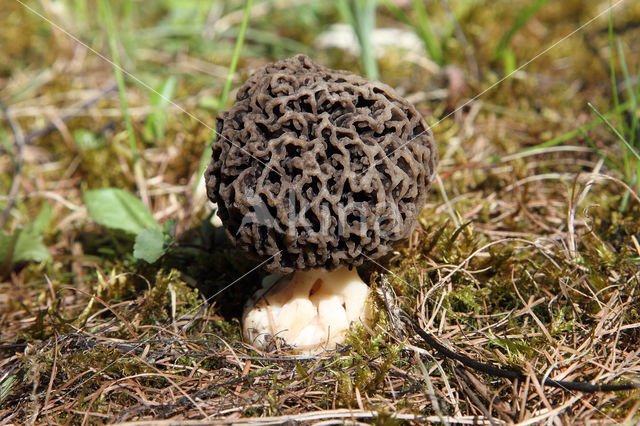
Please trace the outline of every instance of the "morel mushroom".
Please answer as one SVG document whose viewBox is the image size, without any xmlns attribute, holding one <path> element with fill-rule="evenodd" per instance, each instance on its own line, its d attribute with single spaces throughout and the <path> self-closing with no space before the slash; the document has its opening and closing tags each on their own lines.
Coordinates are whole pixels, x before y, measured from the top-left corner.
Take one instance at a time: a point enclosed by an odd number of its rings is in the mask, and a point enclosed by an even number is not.
<svg viewBox="0 0 640 426">
<path fill-rule="evenodd" d="M 415 226 L 436 169 L 437 152 L 431 131 L 416 109 L 386 85 L 345 71 L 334 70 L 315 64 L 307 56 L 300 55 L 268 65 L 255 72 L 239 90 L 235 106 L 217 116 L 218 138 L 213 147 L 213 157 L 206 172 L 207 194 L 216 204 L 228 238 L 236 247 L 265 262 L 265 269 L 278 274 L 294 273 L 248 305 L 243 316 L 243 331 L 248 342 L 264 349 L 278 337 L 301 352 L 313 352 L 342 343 L 350 322 L 366 319 L 365 301 L 368 287 L 352 268 L 369 259 L 376 259 L 388 253 L 396 243 L 408 237 Z"/>
</svg>

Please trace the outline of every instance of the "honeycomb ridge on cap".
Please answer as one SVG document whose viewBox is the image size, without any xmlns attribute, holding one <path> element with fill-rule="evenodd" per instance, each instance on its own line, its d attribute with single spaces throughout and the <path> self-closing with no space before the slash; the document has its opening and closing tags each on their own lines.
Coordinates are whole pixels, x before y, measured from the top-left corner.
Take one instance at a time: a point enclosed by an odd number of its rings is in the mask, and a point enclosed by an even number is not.
<svg viewBox="0 0 640 426">
<path fill-rule="evenodd" d="M 213 146 L 212 159 L 205 173 L 208 198 L 218 204 L 218 212 L 229 238 L 238 248 L 263 261 L 267 270 L 278 273 L 317 268 L 332 270 L 345 265 L 358 265 L 368 259 L 376 259 L 388 253 L 394 244 L 408 237 L 417 222 L 417 216 L 424 205 L 437 165 L 437 151 L 432 132 L 415 108 L 386 85 L 346 71 L 334 70 L 316 64 L 303 54 L 267 65 L 254 73 L 239 89 L 234 107 L 218 114 L 216 125 L 218 136 Z"/>
</svg>

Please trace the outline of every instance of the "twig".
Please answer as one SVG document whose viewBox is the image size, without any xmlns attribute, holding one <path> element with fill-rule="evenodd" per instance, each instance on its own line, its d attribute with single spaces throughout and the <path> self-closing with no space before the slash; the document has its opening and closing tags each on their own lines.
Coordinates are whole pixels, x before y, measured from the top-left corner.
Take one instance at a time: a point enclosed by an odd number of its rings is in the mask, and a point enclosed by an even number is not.
<svg viewBox="0 0 640 426">
<path fill-rule="evenodd" d="M 363 419 L 375 419 L 379 416 L 378 412 L 367 410 L 336 409 L 336 410 L 317 411 L 272 417 L 260 417 L 242 418 L 240 422 L 247 425 L 274 424 L 297 424 L 303 422 L 317 422 L 323 420 L 334 420 L 339 422 L 339 420 L 348 421 L 356 418 Z M 425 416 L 412 414 L 394 413 L 389 416 L 394 419 L 426 423 L 440 423 L 441 419 L 437 416 Z M 448 424 L 472 424 L 476 425 L 491 424 L 487 419 L 478 418 L 477 416 L 470 416 L 456 417 L 448 416 L 443 419 Z M 157 421 L 148 421 L 121 423 L 124 426 L 141 426 L 145 425 L 152 426 L 166 426 L 175 424 L 175 420 Z M 219 418 L 215 418 L 215 424 L 236 424 L 240 421 L 236 416 L 229 419 Z M 211 424 L 211 420 L 206 421 L 181 421 L 180 424 L 185 425 L 200 425 Z"/>
<path fill-rule="evenodd" d="M 455 352 L 442 345 L 435 337 L 425 331 L 410 317 L 402 311 L 400 311 L 402 319 L 431 347 L 444 357 L 458 361 L 464 365 L 477 371 L 498 377 L 523 381 L 527 379 L 528 375 L 516 370 L 506 369 L 489 364 L 479 362 L 473 359 Z M 584 382 L 565 381 L 559 380 L 547 379 L 540 381 L 542 385 L 568 390 L 577 391 L 587 393 L 620 391 L 627 390 L 640 389 L 640 384 L 636 383 L 610 384 L 592 384 Z"/>
<path fill-rule="evenodd" d="M 477 392 L 470 388 L 467 377 L 466 377 L 469 373 L 463 369 L 459 368 L 455 369 L 455 371 L 461 374 L 459 382 L 466 394 L 469 398 L 471 402 L 473 402 L 474 406 L 478 408 L 486 418 L 488 418 L 492 425 L 496 424 L 491 416 L 490 412 L 480 399 Z"/>
</svg>

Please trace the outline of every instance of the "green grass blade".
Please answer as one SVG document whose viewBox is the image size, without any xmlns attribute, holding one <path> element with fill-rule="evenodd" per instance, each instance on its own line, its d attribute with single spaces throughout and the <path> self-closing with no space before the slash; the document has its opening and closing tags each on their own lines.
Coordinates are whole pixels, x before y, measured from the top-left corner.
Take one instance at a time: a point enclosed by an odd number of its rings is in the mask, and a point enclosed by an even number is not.
<svg viewBox="0 0 640 426">
<path fill-rule="evenodd" d="M 118 42 L 113 17 L 111 10 L 110 5 L 108 0 L 100 0 L 100 13 L 105 26 L 107 30 L 109 46 L 114 66 L 114 71 L 119 93 L 121 107 L 125 122 L 129 143 L 135 165 L 138 161 L 138 153 L 132 121 L 128 109 L 128 105 L 126 97 L 126 86 L 120 62 L 118 47 Z"/>
<path fill-rule="evenodd" d="M 3 99 L 4 103 L 8 105 L 25 99 L 28 94 L 40 89 L 47 84 L 50 80 L 47 76 L 48 72 L 46 70 L 42 70 L 35 75 L 31 78 L 20 88 L 13 93 L 10 93 L 6 99 Z"/>
<path fill-rule="evenodd" d="M 612 3 L 611 0 L 609 2 L 609 13 L 608 32 L 609 50 L 610 54 L 609 63 L 611 84 L 615 110 L 618 111 L 617 118 L 617 123 L 624 123 L 623 111 L 619 109 L 620 100 L 619 100 L 617 84 L 615 61 L 615 52 L 613 32 L 613 20 Z M 622 153 L 625 173 L 627 175 L 630 170 L 630 165 L 628 153 L 624 149 Z"/>
<path fill-rule="evenodd" d="M 355 31 L 356 24 L 354 14 L 349 4 L 349 0 L 336 0 L 336 7 L 341 18 L 344 22 L 352 26 Z"/>
<path fill-rule="evenodd" d="M 631 141 L 632 145 L 636 146 L 638 126 L 639 122 L 640 114 L 638 114 L 638 97 L 640 97 L 640 63 L 639 65 L 637 75 L 636 87 L 636 91 L 632 91 L 633 95 L 632 103 L 633 101 L 633 106 L 631 110 L 632 116 L 631 137 Z M 629 83 L 631 82 L 629 79 Z"/>
<path fill-rule="evenodd" d="M 74 0 L 73 3 L 74 5 L 72 9 L 77 17 L 83 22 L 90 22 L 88 8 L 88 2 L 84 0 Z"/>
<path fill-rule="evenodd" d="M 582 135 L 589 145 L 600 158 L 602 158 L 607 166 L 612 169 L 616 169 L 617 167 L 605 153 L 598 148 L 594 141 L 590 138 L 586 132 L 582 131 L 581 133 Z"/>
<path fill-rule="evenodd" d="M 234 75 L 236 70 L 240 55 L 244 42 L 245 36 L 247 29 L 253 0 L 246 0 L 243 17 L 234 49 L 233 54 L 227 75 L 221 96 L 220 97 L 220 105 L 223 109 L 230 91 Z"/>
<path fill-rule="evenodd" d="M 599 119 L 595 119 L 575 129 L 531 147 L 526 148 L 521 152 L 526 152 L 539 149 L 554 147 L 574 138 L 582 133 L 592 129 L 603 123 Z M 618 110 L 615 109 L 604 114 L 604 116 L 608 118 L 618 114 Z M 630 106 L 630 102 L 626 102 L 620 105 L 620 109 L 624 110 Z"/>
<path fill-rule="evenodd" d="M 237 38 L 223 90 L 219 100 L 219 108 L 224 108 L 229 93 L 240 55 L 244 42 L 246 32 L 248 27 L 249 19 L 253 1 L 251 0 L 246 0 L 243 17 Z M 194 192 L 200 180 L 209 161 L 212 154 L 211 144 L 207 144 L 201 156 L 198 171 L 198 178 L 195 183 Z M 216 133 L 214 122 L 213 129 L 212 139 L 215 140 Z"/>
<path fill-rule="evenodd" d="M 617 37 L 617 48 L 627 92 L 628 100 L 631 104 L 630 108 L 631 116 L 631 123 L 630 127 L 624 119 L 622 122 L 623 128 L 626 129 L 629 136 L 629 145 L 637 148 L 636 141 L 636 136 L 638 121 L 638 115 L 637 111 L 638 107 L 638 98 L 636 90 L 634 90 L 633 85 L 621 40 Z M 625 171 L 631 182 L 631 176 L 635 173 L 636 175 L 637 191 L 640 191 L 640 160 L 636 159 L 635 168 L 630 159 L 627 164 L 628 168 Z M 636 79 L 640 79 L 640 75 L 638 75 Z"/>
<path fill-rule="evenodd" d="M 637 160 L 640 160 L 640 153 L 636 152 L 633 146 L 631 146 L 624 136 L 616 129 L 606 117 L 602 114 L 589 102 L 588 105 L 600 119 L 602 121 L 606 124 L 609 128 L 620 140 L 627 148 L 629 152 L 635 156 Z"/>
<path fill-rule="evenodd" d="M 636 175 L 636 192 L 640 193 L 640 160 L 637 160 L 636 163 L 635 171 Z"/>
<path fill-rule="evenodd" d="M 366 74 L 370 78 L 375 79 L 379 79 L 379 73 L 377 61 L 375 55 L 375 49 L 373 43 L 373 33 L 375 29 L 376 21 L 376 0 L 357 0 L 358 12 L 355 17 L 356 19 L 358 31 L 357 31 L 362 53 L 362 60 Z"/>
<path fill-rule="evenodd" d="M 617 82 L 615 68 L 615 56 L 613 32 L 613 23 L 612 6 L 610 0 L 609 11 L 608 36 L 609 43 L 610 57 L 609 61 L 610 73 L 611 85 L 613 93 L 614 105 L 617 111 L 619 104 L 619 100 L 617 86 Z M 621 119 L 620 115 L 618 118 Z"/>
<path fill-rule="evenodd" d="M 351 25 L 355 33 L 359 43 L 361 51 L 361 58 L 362 66 L 367 77 L 374 79 L 379 78 L 379 72 L 372 39 L 376 20 L 376 0 L 339 0 L 337 3 L 337 8 L 343 20 Z"/>
<path fill-rule="evenodd" d="M 16 374 L 11 374 L 11 375 L 3 377 L 0 383 L 0 403 L 3 403 L 6 398 L 10 395 L 12 391 L 20 382 Z"/>
<path fill-rule="evenodd" d="M 164 139 L 167 125 L 167 109 L 171 103 L 177 84 L 177 80 L 175 76 L 170 76 L 166 81 L 150 94 L 150 104 L 152 108 L 152 112 L 146 118 L 143 135 L 147 141 Z"/>
<path fill-rule="evenodd" d="M 441 65 L 444 63 L 444 53 L 442 47 L 442 41 L 437 38 L 432 28 L 429 16 L 422 2 L 415 0 L 413 6 L 417 22 L 413 22 L 407 14 L 391 0 L 381 0 L 386 9 L 391 13 L 395 19 L 411 27 L 412 29 L 424 43 L 428 55 L 433 61 Z M 447 31 L 446 36 L 441 38 L 444 40 L 448 39 L 453 29 Z"/>
<path fill-rule="evenodd" d="M 500 58 L 503 54 L 511 40 L 518 31 L 538 12 L 541 7 L 550 0 L 534 0 L 531 4 L 520 12 L 516 17 L 513 24 L 509 30 L 499 41 L 494 52 L 494 59 Z"/>
<path fill-rule="evenodd" d="M 16 155 L 15 154 L 14 146 L 9 137 L 7 132 L 4 127 L 0 124 L 0 142 L 2 142 L 2 146 L 7 154 L 12 158 Z"/>
<path fill-rule="evenodd" d="M 637 144 L 638 140 L 635 137 L 638 130 L 638 126 L 639 116 L 636 103 L 635 109 L 634 107 L 631 112 L 633 116 L 632 123 L 632 133 L 634 137 L 634 146 L 638 146 L 640 144 Z M 634 97 L 637 103 L 637 100 L 640 96 L 640 64 L 638 64 L 636 79 L 636 89 L 634 93 Z M 640 161 L 636 161 L 635 169 L 636 177 L 636 192 L 640 193 Z"/>
<path fill-rule="evenodd" d="M 422 0 L 413 0 L 413 6 L 417 21 L 417 26 L 419 31 L 419 35 L 422 39 L 429 54 L 432 60 L 441 65 L 443 64 L 443 52 L 440 44 L 432 29 L 430 19 Z"/>
<path fill-rule="evenodd" d="M 381 0 L 384 6 L 393 16 L 397 20 L 405 24 L 410 26 L 415 29 L 415 26 L 411 22 L 409 18 L 405 12 L 393 2 L 390 0 Z"/>
<path fill-rule="evenodd" d="M 621 67 L 625 83 L 628 100 L 631 102 L 630 110 L 632 113 L 632 120 L 630 128 L 627 124 L 626 120 L 622 122 L 624 127 L 625 127 L 629 136 L 629 143 L 633 146 L 635 146 L 637 122 L 638 122 L 638 114 L 636 113 L 638 105 L 636 92 L 633 87 L 633 82 L 629 73 L 628 66 L 620 37 L 616 39 L 617 45 L 618 55 L 620 58 Z"/>
</svg>

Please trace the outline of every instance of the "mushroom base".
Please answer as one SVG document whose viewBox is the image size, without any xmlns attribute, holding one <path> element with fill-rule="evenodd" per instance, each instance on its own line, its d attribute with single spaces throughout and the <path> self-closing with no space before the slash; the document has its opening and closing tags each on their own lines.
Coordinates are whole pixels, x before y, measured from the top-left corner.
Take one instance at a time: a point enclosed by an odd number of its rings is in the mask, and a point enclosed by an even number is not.
<svg viewBox="0 0 640 426">
<path fill-rule="evenodd" d="M 299 353 L 317 353 L 327 349 L 333 349 L 338 344 L 344 343 L 347 331 L 353 322 L 366 322 L 369 316 L 369 312 L 366 302 L 370 288 L 361 280 L 356 271 L 344 267 L 335 271 L 329 272 L 318 269 L 306 271 L 299 271 L 290 276 L 283 277 L 270 288 L 259 290 L 247 304 L 243 316 L 243 334 L 246 341 L 258 348 L 267 351 L 275 350 L 283 343 Z M 263 282 L 263 287 L 269 287 L 269 276 Z"/>
</svg>

